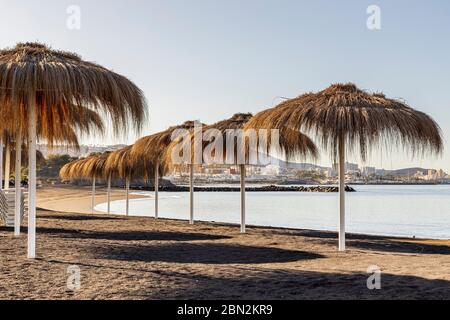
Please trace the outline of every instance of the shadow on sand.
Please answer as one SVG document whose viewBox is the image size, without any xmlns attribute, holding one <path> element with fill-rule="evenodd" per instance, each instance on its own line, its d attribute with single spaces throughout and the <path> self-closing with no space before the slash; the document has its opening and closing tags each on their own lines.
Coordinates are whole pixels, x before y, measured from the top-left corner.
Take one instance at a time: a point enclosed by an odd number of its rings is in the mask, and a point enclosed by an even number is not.
<svg viewBox="0 0 450 320">
<path fill-rule="evenodd" d="M 105 259 L 150 262 L 192 263 L 205 264 L 248 264 L 279 263 L 321 258 L 324 256 L 313 253 L 268 247 L 260 247 L 230 244 L 212 243 L 201 243 L 197 244 L 189 243 L 182 244 L 170 244 L 142 246 L 143 245 L 110 246 L 93 248 L 92 253 L 96 258 Z"/>
<path fill-rule="evenodd" d="M 419 277 L 388 274 L 381 274 L 381 290 L 368 290 L 367 285 L 368 274 L 360 273 L 354 273 L 350 274 L 268 269 L 264 271 L 258 270 L 240 270 L 241 275 L 233 275 L 221 277 L 213 277 L 205 275 L 182 275 L 174 273 L 165 276 L 177 277 L 178 287 L 169 287 L 157 289 L 153 288 L 143 289 L 134 293 L 138 298 L 157 299 L 255 299 L 259 300 L 272 299 L 336 299 L 340 300 L 347 299 L 450 299 L 450 281 L 437 279 L 432 280 Z"/>
<path fill-rule="evenodd" d="M 371 274 L 359 273 L 326 272 L 247 268 L 246 266 L 237 266 L 231 269 L 218 270 L 216 277 L 202 273 L 201 269 L 185 269 L 190 272 L 181 272 L 169 270 L 165 268 L 145 267 L 137 269 L 131 265 L 125 268 L 114 266 L 106 267 L 98 260 L 99 264 L 77 263 L 85 268 L 93 268 L 101 270 L 111 269 L 116 270 L 119 274 L 123 272 L 139 272 L 141 278 L 149 278 L 148 285 L 140 285 L 136 291 L 128 291 L 130 299 L 165 299 L 198 300 L 211 299 L 215 300 L 230 299 L 264 300 L 277 299 L 293 300 L 310 299 L 356 300 L 379 299 L 432 299 L 445 300 L 450 299 L 450 281 L 439 279 L 428 279 L 415 276 L 381 273 L 381 290 L 368 290 L 367 281 Z M 154 286 L 151 280 L 155 277 L 162 277 L 174 285 Z M 66 265 L 73 265 L 72 261 L 51 260 L 47 262 Z"/>
<path fill-rule="evenodd" d="M 72 221 L 100 221 L 105 220 L 103 221 L 110 220 L 119 220 L 119 218 L 113 217 L 88 215 L 78 215 L 80 214 L 74 215 L 50 215 L 52 214 L 45 215 L 42 214 L 38 215 L 38 218 L 47 219 L 63 220 Z"/>
<path fill-rule="evenodd" d="M 347 234 L 347 248 L 385 252 L 398 253 L 407 253 L 414 254 L 418 253 L 425 254 L 450 254 L 450 246 L 437 244 L 424 243 L 414 239 L 404 239 L 392 237 L 374 236 L 367 235 Z M 337 233 L 320 231 L 304 230 L 291 230 L 287 231 L 275 231 L 272 233 L 279 235 L 293 236 L 306 237 L 324 244 L 337 245 L 338 238 Z"/>
<path fill-rule="evenodd" d="M 232 237 L 226 236 L 198 233 L 173 232 L 157 231 L 114 231 L 110 232 L 100 231 L 80 230 L 74 229 L 54 228 L 38 227 L 36 232 L 39 234 L 45 234 L 51 236 L 66 238 L 68 238 L 102 240 L 121 241 L 192 241 L 215 240 L 228 239 Z M 0 231 L 12 231 L 11 228 L 0 227 Z M 22 226 L 22 232 L 27 234 L 27 228 Z"/>
</svg>

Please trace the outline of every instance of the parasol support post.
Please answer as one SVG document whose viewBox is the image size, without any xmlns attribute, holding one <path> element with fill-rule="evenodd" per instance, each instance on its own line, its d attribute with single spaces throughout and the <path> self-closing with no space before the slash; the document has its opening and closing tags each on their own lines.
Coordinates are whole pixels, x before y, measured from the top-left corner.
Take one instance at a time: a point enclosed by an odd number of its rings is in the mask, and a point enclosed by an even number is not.
<svg viewBox="0 0 450 320">
<path fill-rule="evenodd" d="M 3 152 L 4 148 L 3 144 L 3 140 L 4 139 L 0 138 L 0 190 L 3 189 Z"/>
<path fill-rule="evenodd" d="M 96 178 L 94 175 L 92 182 L 92 189 L 91 210 L 92 214 L 94 214 L 95 210 L 95 202 L 96 186 Z"/>
<path fill-rule="evenodd" d="M 29 127 L 28 132 L 29 160 L 28 185 L 28 256 L 29 259 L 36 259 L 36 141 L 37 137 L 36 135 L 37 127 L 36 106 L 35 95 L 31 93 L 28 106 L 28 123 Z"/>
<path fill-rule="evenodd" d="M 194 224 L 194 185 L 193 181 L 194 171 L 194 166 L 195 165 L 191 164 L 189 166 L 190 173 L 189 174 L 189 182 L 190 202 L 190 218 L 189 222 L 191 225 Z"/>
<path fill-rule="evenodd" d="M 110 214 L 111 212 L 110 199 L 111 201 L 111 175 L 109 175 L 107 181 L 107 213 Z"/>
<path fill-rule="evenodd" d="M 241 164 L 240 167 L 240 187 L 241 195 L 240 193 L 241 199 L 241 225 L 240 232 L 242 233 L 246 233 L 246 210 L 245 199 L 246 195 L 245 186 L 246 168 L 245 164 Z"/>
<path fill-rule="evenodd" d="M 10 165 L 11 157 L 11 150 L 10 143 L 6 142 L 5 155 L 5 161 L 4 180 L 4 188 L 5 190 L 9 190 L 9 186 L 10 182 L 9 180 L 10 174 L 11 167 L 10 169 L 11 163 Z"/>
<path fill-rule="evenodd" d="M 344 146 L 345 141 L 342 135 L 339 140 L 339 251 L 346 251 L 345 227 L 345 144 Z"/>
<path fill-rule="evenodd" d="M 21 201 L 21 169 L 22 165 L 21 160 L 22 135 L 22 131 L 19 127 L 16 134 L 15 157 L 15 190 L 14 223 L 14 235 L 19 236 L 20 234 L 22 210 Z"/>
<path fill-rule="evenodd" d="M 127 177 L 126 180 L 126 216 L 130 215 L 129 214 L 129 199 L 130 183 L 130 177 Z"/>
<path fill-rule="evenodd" d="M 159 213 L 159 163 L 156 163 L 155 168 L 154 187 L 155 205 L 155 219 L 158 219 Z"/>
</svg>

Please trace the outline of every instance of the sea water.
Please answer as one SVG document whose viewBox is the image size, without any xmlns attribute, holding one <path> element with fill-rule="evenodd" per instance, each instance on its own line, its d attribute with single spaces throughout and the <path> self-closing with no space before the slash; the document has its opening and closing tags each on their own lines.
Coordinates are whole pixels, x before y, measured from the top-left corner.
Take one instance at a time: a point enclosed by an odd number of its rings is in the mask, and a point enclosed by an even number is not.
<svg viewBox="0 0 450 320">
<path fill-rule="evenodd" d="M 450 185 L 363 185 L 354 187 L 358 192 L 346 194 L 346 227 L 348 232 L 378 235 L 401 236 L 423 238 L 450 239 Z M 271 192 L 246 192 L 246 225 L 253 225 L 318 230 L 336 231 L 338 222 L 338 193 Z M 194 196 L 195 220 L 231 223 L 240 224 L 240 192 L 196 192 Z M 159 217 L 189 220 L 189 192 L 159 192 Z M 130 215 L 154 217 L 154 205 L 153 192 L 141 192 L 144 198 L 130 200 Z M 125 214 L 125 200 L 111 202 L 111 213 L 116 214 Z M 96 206 L 96 210 L 106 212 L 107 207 L 105 203 Z"/>
</svg>

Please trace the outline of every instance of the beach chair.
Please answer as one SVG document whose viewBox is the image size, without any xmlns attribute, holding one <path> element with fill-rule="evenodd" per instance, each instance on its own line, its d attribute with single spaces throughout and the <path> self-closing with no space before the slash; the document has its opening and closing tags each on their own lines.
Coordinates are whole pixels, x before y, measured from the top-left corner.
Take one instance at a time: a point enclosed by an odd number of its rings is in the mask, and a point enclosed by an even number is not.
<svg viewBox="0 0 450 320">
<path fill-rule="evenodd" d="M 0 190 L 0 219 L 6 227 L 14 227 L 15 205 L 15 189 L 9 190 Z M 25 193 L 23 189 L 21 189 L 21 200 L 20 205 L 21 209 L 20 210 L 20 214 L 21 222 L 23 221 L 25 210 Z"/>
</svg>

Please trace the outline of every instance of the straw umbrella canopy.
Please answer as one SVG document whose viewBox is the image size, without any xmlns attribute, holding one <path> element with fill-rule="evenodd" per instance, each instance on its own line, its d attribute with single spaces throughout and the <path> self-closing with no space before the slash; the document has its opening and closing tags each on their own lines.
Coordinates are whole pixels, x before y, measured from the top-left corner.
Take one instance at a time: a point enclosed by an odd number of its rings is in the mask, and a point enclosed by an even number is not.
<svg viewBox="0 0 450 320">
<path fill-rule="evenodd" d="M 259 152 L 269 153 L 272 148 L 288 156 L 300 155 L 300 156 L 316 158 L 318 153 L 315 144 L 305 135 L 293 130 L 283 130 L 279 136 L 278 142 L 273 140 L 271 131 L 265 131 L 266 136 L 261 137 L 259 128 L 255 133 L 255 139 L 256 145 L 252 146 L 250 144 L 248 132 L 245 127 L 248 121 L 253 117 L 251 113 L 236 113 L 232 117 L 201 128 L 202 142 L 202 152 L 201 157 L 191 152 L 191 164 L 200 160 L 202 164 L 210 165 L 219 164 L 239 165 L 240 169 L 241 195 L 241 232 L 245 233 L 245 184 L 246 164 L 258 164 Z M 183 144 L 188 143 L 190 150 L 195 149 L 196 141 L 195 132 L 192 132 L 189 138 L 182 141 L 176 140 L 171 143 L 167 149 L 165 155 L 165 163 L 170 163 L 176 148 L 181 144 L 181 148 L 184 149 Z M 222 150 L 213 149 L 206 159 L 204 151 L 211 142 L 215 142 L 220 138 L 222 142 Z M 242 144 L 240 147 L 235 139 L 241 135 Z M 252 161 L 250 152 L 256 151 L 255 159 Z M 193 210 L 191 207 L 191 223 L 193 223 Z M 222 154 L 215 154 L 220 151 Z M 210 155 L 214 159 L 209 159 Z M 220 143 L 216 146 L 220 147 Z"/>
<path fill-rule="evenodd" d="M 190 134 L 189 139 L 183 139 L 183 141 L 175 140 L 170 144 L 165 153 L 166 163 L 173 165 L 172 160 L 173 153 L 178 144 L 188 143 L 191 151 L 191 158 L 189 162 L 190 174 L 190 218 L 189 220 L 190 224 L 194 224 L 194 218 L 193 194 L 194 192 L 193 179 L 194 169 L 193 164 L 200 160 L 201 164 L 205 163 L 203 156 L 203 150 L 208 144 L 210 142 L 202 138 L 201 142 L 202 146 L 201 159 L 196 159 L 196 152 L 198 153 L 196 149 L 196 134 L 201 133 L 202 137 L 210 131 L 210 129 L 215 130 L 221 133 L 223 139 L 226 140 L 226 130 L 231 130 L 242 129 L 245 123 L 250 119 L 252 115 L 248 113 L 239 113 L 232 116 L 232 118 L 217 122 L 214 124 L 206 126 L 202 126 L 200 132 L 198 132 L 194 129 Z M 245 186 L 244 182 L 245 170 L 245 165 L 240 166 L 241 180 L 241 231 L 245 233 Z M 223 144 L 224 151 L 223 155 L 226 156 L 226 143 Z M 222 159 L 219 163 L 223 164 L 226 162 Z M 233 155 L 237 156 L 237 152 Z"/>
<path fill-rule="evenodd" d="M 81 169 L 80 176 L 92 179 L 93 178 L 106 178 L 110 175 L 106 170 L 106 162 L 111 152 L 107 151 L 98 155 L 94 155 L 89 157 L 85 160 L 80 168 Z"/>
<path fill-rule="evenodd" d="M 262 152 L 267 154 L 271 151 L 284 155 L 289 159 L 297 157 L 310 157 L 314 159 L 318 157 L 318 151 L 316 146 L 312 140 L 307 136 L 298 131 L 287 128 L 283 128 L 278 131 L 278 137 L 270 131 L 270 127 L 252 128 L 248 124 L 253 118 L 252 113 L 237 113 L 230 118 L 208 125 L 201 126 L 202 144 L 202 150 L 205 150 L 208 146 L 216 138 L 214 133 L 219 133 L 223 142 L 222 158 L 216 160 L 221 164 L 228 163 L 226 164 L 240 165 L 241 160 L 245 161 L 245 164 L 251 164 L 250 152 L 255 151 L 251 148 L 257 148 L 257 153 Z M 189 144 L 192 150 L 195 146 L 195 136 L 191 130 L 189 139 L 179 139 L 172 141 L 166 149 L 163 158 L 169 169 L 173 169 L 177 165 L 172 162 L 173 153 L 178 149 L 183 149 L 184 144 Z M 243 134 L 245 139 L 242 146 L 245 150 L 238 150 L 239 145 L 232 141 L 227 141 L 235 138 L 233 130 L 238 130 L 234 132 L 239 135 L 239 130 Z M 196 159 L 194 153 L 191 153 L 191 163 L 196 160 L 208 165 L 213 164 L 211 160 L 204 158 L 203 152 L 200 159 Z M 251 129 L 255 129 L 256 137 L 256 146 L 250 146 L 248 133 Z M 232 156 L 227 154 L 227 142 L 234 147 Z M 238 152 L 243 152 L 243 159 L 239 159 Z M 214 158 L 216 150 L 212 150 L 212 155 Z M 267 135 L 264 138 L 259 135 L 263 133 Z M 267 130 L 262 133 L 261 130 Z M 260 161 L 260 158 L 254 160 Z"/>
<path fill-rule="evenodd" d="M 64 165 L 60 170 L 59 174 L 60 178 L 64 181 L 71 181 L 81 179 L 90 179 L 90 177 L 88 177 L 82 176 L 82 167 L 89 158 L 80 158 L 82 159 L 75 160 Z"/>
<path fill-rule="evenodd" d="M 45 140 L 47 144 L 51 146 L 59 144 L 75 147 L 79 146 L 78 135 L 101 134 L 104 132 L 105 128 L 103 120 L 97 112 L 81 105 L 77 112 L 73 109 L 64 110 L 56 109 L 54 113 L 48 114 L 44 114 L 51 112 L 48 110 L 39 110 L 37 117 L 37 135 L 38 139 Z M 20 128 L 21 139 L 26 140 L 28 134 L 27 130 L 28 128 L 26 123 L 14 123 L 12 119 L 6 114 L 2 114 L 0 119 L 3 123 L 3 127 L 10 137 L 7 141 L 16 140 L 17 128 Z"/>
<path fill-rule="evenodd" d="M 107 210 L 108 214 L 112 211 L 110 206 L 111 200 L 111 172 L 106 172 L 106 162 L 111 152 L 108 151 L 101 154 L 92 156 L 87 159 L 80 168 L 82 177 L 90 178 L 92 181 L 93 199 L 95 196 L 95 183 L 97 179 L 106 179 L 106 187 L 108 208 Z M 92 210 L 95 208 L 93 206 Z"/>
<path fill-rule="evenodd" d="M 196 121 L 187 121 L 182 124 L 177 126 L 173 126 L 161 132 L 144 137 L 135 142 L 131 150 L 131 158 L 135 165 L 140 161 L 144 161 L 144 163 L 150 163 L 154 174 L 155 205 L 155 218 L 158 218 L 158 200 L 159 178 L 165 174 L 168 170 L 169 164 L 166 160 L 166 150 L 171 143 L 173 133 L 178 130 L 183 130 L 192 131 L 196 124 Z"/>
<path fill-rule="evenodd" d="M 133 169 L 130 162 L 129 154 L 132 146 L 127 146 L 127 147 L 111 152 L 108 156 L 105 163 L 105 173 L 107 176 L 110 175 L 115 178 L 127 178 L 131 176 L 133 172 Z"/>
<path fill-rule="evenodd" d="M 123 179 L 130 178 L 130 179 L 143 177 L 147 178 L 153 175 L 154 171 L 154 168 L 152 164 L 141 157 L 135 158 L 131 156 L 133 147 L 135 147 L 131 145 L 124 148 L 111 152 L 106 161 L 105 166 L 105 174 L 110 175 L 115 178 L 119 178 Z"/>
<path fill-rule="evenodd" d="M 142 92 L 128 79 L 97 64 L 82 60 L 80 56 L 72 53 L 54 50 L 45 45 L 37 43 L 21 43 L 12 48 L 0 50 L 0 106 L 11 126 L 19 132 L 27 127 L 29 154 L 29 206 L 28 223 L 28 258 L 35 258 L 36 204 L 36 161 L 35 157 L 37 124 L 46 122 L 43 117 L 57 113 L 73 115 L 80 111 L 82 107 L 86 106 L 95 111 L 99 111 L 110 117 L 113 131 L 117 134 L 124 132 L 131 126 L 139 130 L 146 117 L 146 107 Z M 62 122 L 58 124 L 63 126 L 71 122 Z M 40 120 L 37 115 L 42 115 Z"/>
<path fill-rule="evenodd" d="M 87 170 L 83 169 L 90 163 L 91 164 L 94 160 L 100 156 L 98 155 L 91 155 L 91 156 L 84 158 L 79 159 L 66 164 L 61 168 L 59 173 L 60 177 L 63 181 L 86 180 L 91 180 L 92 184 L 92 191 L 91 212 L 94 213 L 95 203 L 96 181 L 97 176 L 93 174 L 91 170 Z"/>
<path fill-rule="evenodd" d="M 92 180 L 92 200 L 93 204 L 92 207 L 92 211 L 94 211 L 95 201 L 95 185 L 97 179 L 106 179 L 107 183 L 107 213 L 110 214 L 111 186 L 112 172 L 108 172 L 106 169 L 106 165 L 108 158 L 112 153 L 108 151 L 98 155 L 94 155 L 89 157 L 78 167 L 81 171 L 79 176 Z"/>
<path fill-rule="evenodd" d="M 167 161 L 166 152 L 167 148 L 172 142 L 172 135 L 177 130 L 185 130 L 190 131 L 194 129 L 195 125 L 195 121 L 186 121 L 180 125 L 172 126 L 165 130 L 139 139 L 135 142 L 131 150 L 131 158 L 135 161 L 139 159 L 144 159 L 144 161 L 152 163 L 162 168 L 162 175 L 167 171 L 169 163 Z"/>
<path fill-rule="evenodd" d="M 45 139 L 49 146 L 53 146 L 57 144 L 73 147 L 79 150 L 79 140 L 78 138 L 79 134 L 101 133 L 105 130 L 103 121 L 98 113 L 83 107 L 81 109 L 82 116 L 80 113 L 69 117 L 74 121 L 64 126 L 56 125 L 59 121 L 64 121 L 60 118 L 54 117 L 55 122 L 44 124 L 52 126 L 43 127 L 42 125 L 38 127 L 38 137 Z M 45 159 L 42 153 L 38 149 L 36 152 L 36 160 L 38 163 L 44 161 Z M 17 148 L 17 141 L 14 142 L 11 135 L 5 135 L 5 140 L 12 144 L 16 144 L 15 150 Z M 24 162 L 28 161 L 28 153 L 21 153 L 21 162 Z M 26 149 L 26 144 L 22 141 L 18 140 L 23 144 L 18 150 Z M 16 157 L 15 154 L 12 154 L 12 162 L 14 162 Z"/>
<path fill-rule="evenodd" d="M 141 177 L 150 177 L 153 173 L 153 166 L 149 161 L 145 161 L 141 158 L 132 159 L 130 155 L 133 146 L 132 145 L 115 151 L 110 154 L 107 159 L 105 165 L 105 174 L 112 177 L 117 178 L 125 179 L 126 191 L 126 215 L 129 215 L 129 195 L 130 183 L 131 179 Z"/>
<path fill-rule="evenodd" d="M 333 160 L 339 162 L 339 191 L 340 195 L 339 216 L 339 248 L 342 252 L 345 248 L 345 152 L 352 153 L 358 152 L 363 162 L 367 159 L 369 151 L 376 147 L 403 147 L 406 151 L 410 151 L 412 156 L 423 155 L 430 153 L 436 155 L 442 152 L 443 146 L 441 131 L 436 122 L 425 113 L 415 110 L 401 100 L 388 98 L 383 93 L 371 93 L 361 90 L 351 83 L 346 84 L 335 84 L 324 90 L 314 93 L 308 93 L 284 102 L 277 106 L 259 113 L 249 121 L 248 127 L 259 128 L 289 128 L 316 135 L 321 142 L 323 147 L 330 152 Z"/>
</svg>

